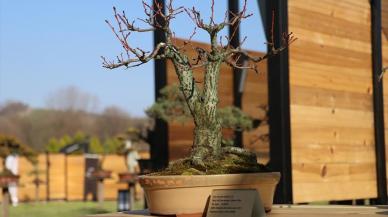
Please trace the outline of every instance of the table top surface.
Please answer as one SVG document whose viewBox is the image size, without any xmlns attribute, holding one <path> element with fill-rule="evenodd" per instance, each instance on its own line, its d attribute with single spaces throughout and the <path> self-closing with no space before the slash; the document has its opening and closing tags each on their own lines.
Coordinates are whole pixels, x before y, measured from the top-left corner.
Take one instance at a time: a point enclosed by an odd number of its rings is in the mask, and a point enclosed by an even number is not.
<svg viewBox="0 0 388 217">
<path fill-rule="evenodd" d="M 271 213 L 267 213 L 267 217 L 327 217 L 325 216 L 332 217 L 342 216 L 349 217 L 381 217 L 388 216 L 388 206 L 350 206 L 328 205 L 317 206 L 309 205 L 274 205 Z M 99 215 L 95 215 L 92 217 L 148 217 L 150 216 L 147 210 L 141 210 L 137 211 L 132 211 L 125 213 L 103 214 Z M 176 217 L 202 217 L 199 215 L 179 215 Z"/>
</svg>

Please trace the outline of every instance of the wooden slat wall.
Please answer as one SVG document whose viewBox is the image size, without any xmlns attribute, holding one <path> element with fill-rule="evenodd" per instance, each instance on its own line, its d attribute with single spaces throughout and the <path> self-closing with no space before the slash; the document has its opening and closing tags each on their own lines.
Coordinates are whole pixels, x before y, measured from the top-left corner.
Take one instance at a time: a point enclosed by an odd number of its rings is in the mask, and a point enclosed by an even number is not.
<svg viewBox="0 0 388 217">
<path fill-rule="evenodd" d="M 85 157 L 82 155 L 70 155 L 68 156 L 67 157 L 67 175 L 66 179 L 67 186 L 66 191 L 67 200 L 82 200 L 83 198 L 84 188 L 85 166 Z"/>
<path fill-rule="evenodd" d="M 18 193 L 19 200 L 24 201 L 34 201 L 35 199 L 35 192 L 36 188 L 34 183 L 33 182 L 34 178 L 35 180 L 35 175 L 31 173 L 34 169 L 32 164 L 24 158 L 19 158 L 19 173 L 21 176 L 19 182 L 19 183 L 21 187 Z M 38 158 L 39 163 L 38 164 L 39 175 L 39 179 L 44 182 L 46 181 L 46 173 L 47 169 L 46 160 L 46 156 L 44 155 L 39 155 Z M 44 200 L 46 199 L 46 195 L 47 185 L 46 183 L 42 183 L 39 187 L 39 198 L 40 200 Z"/>
<path fill-rule="evenodd" d="M 51 200 L 83 200 L 85 168 L 85 157 L 82 155 L 69 155 L 66 160 L 65 156 L 61 154 L 50 154 L 49 158 L 50 160 L 50 194 L 49 196 Z M 119 183 L 118 174 L 126 171 L 125 161 L 123 156 L 113 155 L 107 155 L 103 164 L 104 169 L 112 171 L 112 178 L 105 180 L 105 199 L 110 200 L 116 200 L 118 189 L 127 189 L 127 184 L 123 183 Z M 34 166 L 22 156 L 19 160 L 19 173 L 21 177 L 19 181 L 18 196 L 20 201 L 35 201 L 35 186 L 32 181 L 36 177 L 31 174 Z M 39 161 L 38 166 L 40 171 L 39 178 L 46 183 L 40 185 L 39 194 L 39 200 L 46 200 L 47 185 L 46 180 L 47 163 L 45 153 L 38 156 Z M 140 152 L 140 159 L 149 159 L 149 152 Z M 67 176 L 66 178 L 65 166 L 65 162 L 67 162 Z M 140 187 L 138 190 L 138 195 L 142 195 Z M 0 170 L 2 165 L 0 161 Z M 0 193 L 0 201 L 2 199 Z"/>
<path fill-rule="evenodd" d="M 61 200 L 65 199 L 66 195 L 65 180 L 65 156 L 62 154 L 50 154 L 49 159 L 50 164 L 49 171 L 49 178 L 50 182 L 49 185 L 50 199 L 57 200 Z"/>
<path fill-rule="evenodd" d="M 381 4 L 382 9 L 381 13 L 382 17 L 382 23 L 383 31 L 386 37 L 388 37 L 388 1 L 384 0 L 381 1 L 382 6 Z"/>
<path fill-rule="evenodd" d="M 267 72 L 266 63 L 264 60 L 259 66 L 259 68 L 262 73 L 258 75 L 253 72 L 248 73 L 244 91 L 243 104 L 243 110 L 254 117 L 261 118 L 265 115 L 259 109 L 260 106 L 267 106 L 268 102 L 267 89 Z M 192 122 L 186 123 L 169 123 L 169 152 L 170 160 L 175 160 L 186 156 L 189 154 L 192 143 L 194 126 Z M 219 106 L 221 107 L 233 105 L 233 70 L 227 65 L 223 64 L 221 68 L 219 87 L 219 98 L 220 96 Z M 268 142 L 254 142 L 257 134 L 263 132 L 268 131 L 268 127 L 265 126 L 252 132 L 244 133 L 244 143 L 246 147 L 257 152 L 261 162 L 265 162 L 268 161 Z M 168 85 L 178 83 L 178 80 L 172 63 L 168 60 L 167 65 L 167 81 Z M 194 74 L 197 81 L 202 82 L 203 80 L 203 71 L 197 69 Z M 193 42 L 193 47 L 197 47 L 208 48 L 209 46 L 203 43 Z M 194 57 L 195 53 L 190 46 L 187 46 L 187 51 L 188 55 Z M 232 135 L 231 131 L 224 131 L 224 136 L 230 136 Z M 259 56 L 263 53 L 252 52 L 252 54 Z M 177 38 L 177 44 L 182 44 L 182 40 Z"/>
<path fill-rule="evenodd" d="M 260 75 L 250 71 L 247 75 L 245 83 L 243 96 L 242 101 L 242 105 L 243 111 L 253 117 L 261 120 L 266 119 L 267 113 L 262 109 L 268 108 L 268 86 L 267 65 L 267 61 L 264 61 L 258 64 Z M 244 147 L 256 153 L 258 157 L 258 161 L 261 163 L 267 163 L 269 159 L 269 141 L 265 140 L 258 139 L 259 136 L 269 133 L 269 128 L 266 122 L 257 128 L 249 132 L 244 132 L 243 139 Z M 256 52 L 251 52 L 255 56 L 259 56 L 264 54 Z"/>
<path fill-rule="evenodd" d="M 293 196 L 294 202 L 307 202 L 325 200 L 340 200 L 376 197 L 376 185 L 375 164 L 371 58 L 371 35 L 370 6 L 368 0 L 323 0 L 317 1 L 289 0 L 289 31 L 294 33 L 298 39 L 290 48 L 290 79 L 292 154 Z"/>
<path fill-rule="evenodd" d="M 103 163 L 103 167 L 104 169 L 112 171 L 112 178 L 110 179 L 106 179 L 104 182 L 104 195 L 106 199 L 113 199 L 113 200 L 117 199 L 117 195 L 118 189 L 127 189 L 127 184 L 119 183 L 118 173 L 124 172 L 128 170 L 127 169 L 125 165 L 125 160 L 123 156 L 111 155 L 107 155 Z"/>
</svg>

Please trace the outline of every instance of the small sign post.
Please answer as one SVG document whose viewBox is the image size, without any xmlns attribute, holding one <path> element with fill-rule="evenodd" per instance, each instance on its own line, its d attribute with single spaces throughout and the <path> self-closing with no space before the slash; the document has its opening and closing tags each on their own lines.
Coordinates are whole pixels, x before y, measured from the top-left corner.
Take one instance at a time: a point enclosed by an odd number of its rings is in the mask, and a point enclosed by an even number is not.
<svg viewBox="0 0 388 217">
<path fill-rule="evenodd" d="M 208 208 L 206 217 L 264 217 L 266 216 L 263 204 L 260 197 L 258 193 L 255 189 L 217 189 L 212 192 Z"/>
</svg>

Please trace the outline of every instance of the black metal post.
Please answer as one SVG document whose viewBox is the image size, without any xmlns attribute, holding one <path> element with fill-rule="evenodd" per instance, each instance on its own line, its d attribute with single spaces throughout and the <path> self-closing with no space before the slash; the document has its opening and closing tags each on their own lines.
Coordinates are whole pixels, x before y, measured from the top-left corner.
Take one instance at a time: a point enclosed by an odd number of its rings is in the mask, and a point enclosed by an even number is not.
<svg viewBox="0 0 388 217">
<path fill-rule="evenodd" d="M 242 78 L 242 70 L 240 69 L 234 68 L 233 71 L 233 105 L 239 108 L 242 108 L 242 97 L 243 93 L 239 91 L 240 81 Z M 236 23 L 236 24 L 229 27 L 229 37 L 231 41 L 231 46 L 236 47 L 240 46 L 240 29 L 239 27 L 240 23 Z M 229 20 L 233 18 L 233 14 L 238 14 L 239 12 L 239 1 L 237 0 L 228 0 Z M 243 145 L 243 135 L 242 131 L 235 131 L 234 133 L 235 137 L 234 142 L 237 147 L 242 147 Z M 241 60 L 240 58 L 238 64 L 241 64 Z"/>
<path fill-rule="evenodd" d="M 387 194 L 386 167 L 385 144 L 385 138 L 384 113 L 383 90 L 383 84 L 379 77 L 382 72 L 382 40 L 381 36 L 382 32 L 381 15 L 381 0 L 371 0 L 371 19 L 372 24 L 371 28 L 372 48 L 372 62 L 373 94 L 374 116 L 375 143 L 376 159 L 377 183 L 377 189 L 378 193 L 377 204 L 387 204 Z"/>
<path fill-rule="evenodd" d="M 292 195 L 291 139 L 290 120 L 290 97 L 288 49 L 275 56 L 268 59 L 268 72 L 269 116 L 270 138 L 270 160 L 269 165 L 272 170 L 281 172 L 281 179 L 276 190 L 274 202 L 280 204 L 288 204 L 293 202 Z M 266 2 L 266 25 L 264 26 L 271 28 L 273 19 L 274 21 L 273 37 L 271 33 L 270 29 L 266 29 L 267 39 L 271 40 L 272 37 L 276 47 L 280 46 L 282 39 L 284 33 L 288 33 L 288 0 L 272 0 Z M 271 16 L 274 12 L 274 17 Z"/>
<path fill-rule="evenodd" d="M 168 143 L 168 127 L 167 123 L 159 119 L 155 119 L 155 126 L 151 141 L 151 157 L 154 170 L 158 170 L 164 168 L 168 165 L 169 156 Z M 155 60 L 154 64 L 155 82 L 155 101 L 160 97 L 160 89 L 167 85 L 167 81 L 166 60 Z M 154 44 L 155 48 L 160 42 L 166 42 L 166 36 L 164 32 L 160 30 L 154 30 Z M 163 7 L 163 13 L 165 10 L 165 0 L 153 0 L 153 7 L 156 8 L 160 5 Z M 163 22 L 159 15 L 155 17 L 155 18 L 158 23 L 162 23 Z"/>
</svg>

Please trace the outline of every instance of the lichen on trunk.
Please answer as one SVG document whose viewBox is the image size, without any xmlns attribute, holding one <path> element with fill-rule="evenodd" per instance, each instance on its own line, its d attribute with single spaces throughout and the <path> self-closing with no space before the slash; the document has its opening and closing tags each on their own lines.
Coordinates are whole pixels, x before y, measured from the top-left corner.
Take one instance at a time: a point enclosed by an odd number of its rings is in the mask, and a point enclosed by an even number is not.
<svg viewBox="0 0 388 217">
<path fill-rule="evenodd" d="M 203 160 L 206 159 L 206 155 L 211 155 L 217 159 L 221 154 L 221 150 L 222 130 L 221 126 L 220 121 L 217 116 L 218 94 L 218 84 L 220 65 L 219 61 L 213 63 L 209 63 L 204 74 L 204 85 L 200 102 L 198 103 L 200 104 L 199 109 L 195 111 L 198 114 L 193 115 L 195 124 L 192 157 L 195 164 L 203 166 Z"/>
</svg>

